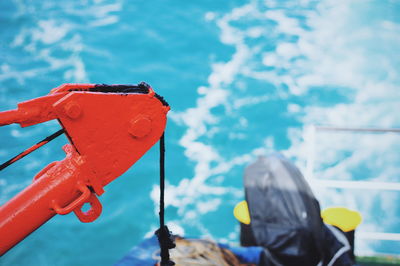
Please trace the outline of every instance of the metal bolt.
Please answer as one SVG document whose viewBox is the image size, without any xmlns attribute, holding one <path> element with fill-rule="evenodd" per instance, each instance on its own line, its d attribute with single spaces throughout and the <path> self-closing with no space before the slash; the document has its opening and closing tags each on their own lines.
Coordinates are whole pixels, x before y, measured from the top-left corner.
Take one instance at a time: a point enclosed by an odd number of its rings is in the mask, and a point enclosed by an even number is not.
<svg viewBox="0 0 400 266">
<path fill-rule="evenodd" d="M 130 125 L 128 131 L 133 137 L 137 138 L 141 138 L 147 136 L 151 131 L 151 121 L 149 118 L 145 117 L 141 117 L 131 120 Z"/>
<path fill-rule="evenodd" d="M 80 117 L 82 113 L 82 111 L 80 105 L 75 102 L 71 102 L 67 104 L 66 104 L 64 108 L 65 112 L 68 117 L 72 119 L 76 119 Z"/>
</svg>

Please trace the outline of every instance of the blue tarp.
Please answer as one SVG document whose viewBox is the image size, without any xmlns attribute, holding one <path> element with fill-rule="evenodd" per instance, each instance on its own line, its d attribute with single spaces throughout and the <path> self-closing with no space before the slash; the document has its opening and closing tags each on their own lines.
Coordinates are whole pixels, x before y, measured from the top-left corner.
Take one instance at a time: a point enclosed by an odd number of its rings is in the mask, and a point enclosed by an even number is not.
<svg viewBox="0 0 400 266">
<path fill-rule="evenodd" d="M 157 238 L 155 236 L 144 240 L 137 246 L 130 250 L 128 254 L 115 264 L 117 266 L 137 266 L 154 266 L 157 261 L 153 258 L 153 254 L 158 254 L 159 246 Z M 230 246 L 226 244 L 219 244 L 220 247 L 232 251 L 240 261 L 242 263 L 249 263 L 258 264 L 259 262 L 260 255 L 263 249 L 262 247 L 240 247 Z"/>
<path fill-rule="evenodd" d="M 153 266 L 158 262 L 153 258 L 153 254 L 159 250 L 159 245 L 156 236 L 146 239 L 129 251 L 129 253 L 114 265 L 119 266 Z"/>
</svg>

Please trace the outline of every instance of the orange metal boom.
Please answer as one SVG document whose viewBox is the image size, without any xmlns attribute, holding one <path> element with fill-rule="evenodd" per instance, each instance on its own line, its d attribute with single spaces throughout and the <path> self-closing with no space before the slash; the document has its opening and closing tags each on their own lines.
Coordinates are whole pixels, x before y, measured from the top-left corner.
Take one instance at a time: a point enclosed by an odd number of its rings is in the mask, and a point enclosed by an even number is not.
<svg viewBox="0 0 400 266">
<path fill-rule="evenodd" d="M 125 172 L 147 151 L 157 142 L 163 133 L 166 125 L 166 115 L 170 108 L 166 102 L 159 96 L 145 82 L 138 85 L 106 85 L 84 84 L 65 84 L 52 90 L 49 95 L 18 104 L 18 109 L 4 112 L 0 112 L 0 126 L 18 122 L 23 127 L 40 123 L 57 118 L 71 142 L 63 147 L 66 154 L 65 159 L 51 163 L 37 174 L 30 185 L 0 208 L 0 255 L 2 255 L 51 218 L 57 214 L 65 215 L 73 211 L 81 222 L 91 222 L 98 218 L 103 208 L 97 197 L 104 193 L 103 187 Z M 84 203 L 88 203 L 92 206 L 86 213 L 81 210 Z"/>
</svg>

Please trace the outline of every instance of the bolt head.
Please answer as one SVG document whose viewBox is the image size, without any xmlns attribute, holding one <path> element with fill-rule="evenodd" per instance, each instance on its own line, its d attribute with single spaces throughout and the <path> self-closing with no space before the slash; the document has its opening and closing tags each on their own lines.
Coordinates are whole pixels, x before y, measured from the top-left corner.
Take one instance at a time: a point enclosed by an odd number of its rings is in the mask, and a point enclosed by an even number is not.
<svg viewBox="0 0 400 266">
<path fill-rule="evenodd" d="M 130 125 L 128 130 L 131 135 L 136 138 L 141 138 L 147 136 L 151 131 L 151 121 L 149 118 L 145 117 L 141 117 L 139 118 L 138 118 L 131 120 Z"/>
<path fill-rule="evenodd" d="M 75 102 L 69 102 L 65 107 L 65 112 L 68 117 L 72 119 L 76 119 L 80 117 L 82 113 L 81 107 Z"/>
</svg>

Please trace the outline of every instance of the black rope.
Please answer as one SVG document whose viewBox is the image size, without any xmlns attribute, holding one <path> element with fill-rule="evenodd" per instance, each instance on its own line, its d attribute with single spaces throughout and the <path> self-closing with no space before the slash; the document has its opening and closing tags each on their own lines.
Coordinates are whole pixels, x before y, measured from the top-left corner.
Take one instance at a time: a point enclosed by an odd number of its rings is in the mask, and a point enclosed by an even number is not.
<svg viewBox="0 0 400 266">
<path fill-rule="evenodd" d="M 85 91 L 87 90 L 91 92 L 113 93 L 130 94 L 130 93 L 137 94 L 148 94 L 151 88 L 151 86 L 144 82 L 139 83 L 141 84 L 133 85 L 135 84 L 129 85 L 113 85 L 101 84 L 97 84 L 92 88 L 87 89 L 85 88 L 77 88 L 71 89 L 68 91 Z M 169 106 L 165 99 L 161 96 L 156 93 L 155 92 L 155 97 L 165 106 Z"/>
<path fill-rule="evenodd" d="M 34 145 L 15 156 L 4 163 L 0 165 L 0 171 L 4 169 L 10 165 L 21 159 L 27 155 L 41 147 L 51 141 L 65 132 L 64 129 L 61 129 L 56 132 L 40 141 Z"/>
<path fill-rule="evenodd" d="M 174 238 L 168 228 L 165 224 L 164 217 L 164 201 L 165 179 L 165 151 L 164 132 L 160 139 L 160 211 L 159 209 L 160 228 L 154 233 L 157 235 L 160 247 L 161 266 L 171 266 L 176 264 L 170 260 L 169 249 L 175 248 Z"/>
<path fill-rule="evenodd" d="M 160 225 L 161 229 L 165 225 L 164 220 L 164 200 L 165 180 L 165 146 L 164 133 L 163 133 L 160 139 L 160 212 L 159 210 Z"/>
</svg>

